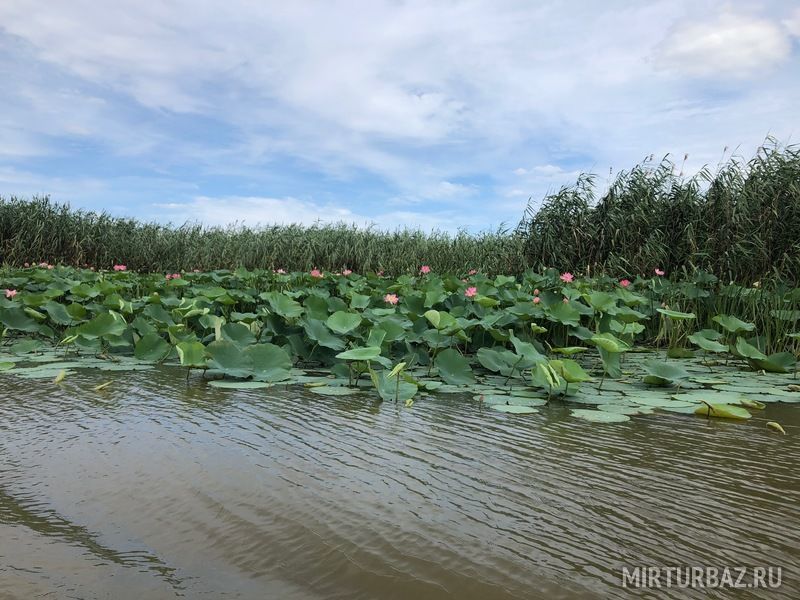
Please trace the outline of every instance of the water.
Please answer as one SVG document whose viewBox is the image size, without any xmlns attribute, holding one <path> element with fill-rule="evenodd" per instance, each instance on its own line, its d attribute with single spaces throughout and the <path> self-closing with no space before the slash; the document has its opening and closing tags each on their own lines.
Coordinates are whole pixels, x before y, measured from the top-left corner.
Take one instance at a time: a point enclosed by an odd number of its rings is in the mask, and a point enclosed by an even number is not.
<svg viewBox="0 0 800 600">
<path fill-rule="evenodd" d="M 177 598 L 386 599 L 629 598 L 655 593 L 621 588 L 622 566 L 781 566 L 781 588 L 735 591 L 736 598 L 800 598 L 800 486 L 797 479 L 800 432 L 800 405 L 771 405 L 751 423 L 726 423 L 679 415 L 636 417 L 628 424 L 598 425 L 570 419 L 564 407 L 545 408 L 538 415 L 514 416 L 480 409 L 467 398 L 450 396 L 406 409 L 361 398 L 325 398 L 294 388 L 244 391 L 212 389 L 193 377 L 188 383 L 173 370 L 115 374 L 114 387 L 102 394 L 87 390 L 109 377 L 89 374 L 72 375 L 61 385 L 2 377 L 0 392 L 0 598 Z M 732 590 L 661 589 L 659 598 L 731 597 Z M 767 432 L 763 417 L 780 421 L 790 434 L 784 437 Z"/>
</svg>

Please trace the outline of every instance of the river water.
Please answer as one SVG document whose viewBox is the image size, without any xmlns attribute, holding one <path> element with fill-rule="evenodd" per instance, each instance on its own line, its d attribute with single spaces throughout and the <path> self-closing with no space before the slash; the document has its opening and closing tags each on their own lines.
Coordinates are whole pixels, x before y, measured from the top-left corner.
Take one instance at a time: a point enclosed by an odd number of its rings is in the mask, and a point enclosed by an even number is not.
<svg viewBox="0 0 800 600">
<path fill-rule="evenodd" d="M 517 416 L 481 408 L 468 397 L 449 395 L 418 402 L 410 409 L 361 397 L 324 398 L 297 387 L 248 390 L 213 389 L 196 376 L 186 381 L 172 369 L 116 374 L 113 386 L 103 393 L 88 391 L 104 379 L 84 371 L 57 385 L 2 377 L 0 391 L 0 598 L 111 598 L 441 599 L 693 597 L 800 598 L 800 560 L 800 405 L 772 404 L 749 423 L 731 423 L 673 414 L 642 416 L 620 424 L 593 424 L 572 419 L 563 406 L 543 407 L 540 414 Z M 780 588 L 747 590 L 623 589 L 621 570 L 637 566 L 782 567 Z M 782 422 L 789 436 L 767 432 L 763 418 Z"/>
</svg>

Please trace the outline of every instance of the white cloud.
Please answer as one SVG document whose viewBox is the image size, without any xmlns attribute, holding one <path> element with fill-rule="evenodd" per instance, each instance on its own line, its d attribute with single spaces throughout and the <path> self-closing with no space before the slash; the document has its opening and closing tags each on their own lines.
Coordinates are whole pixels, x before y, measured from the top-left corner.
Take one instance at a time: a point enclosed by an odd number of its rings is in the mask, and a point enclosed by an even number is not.
<svg viewBox="0 0 800 600">
<path fill-rule="evenodd" d="M 421 228 L 426 231 L 437 229 L 452 232 L 478 223 L 471 221 L 454 221 L 455 212 L 449 211 L 419 212 L 404 210 L 387 211 L 368 216 L 356 213 L 344 206 L 291 198 L 245 197 L 240 196 L 212 197 L 199 196 L 187 202 L 156 203 L 150 216 L 154 220 L 179 224 L 190 222 L 201 222 L 211 226 L 243 225 L 255 227 L 277 224 L 291 224 L 312 225 L 318 223 L 346 223 L 362 227 L 377 226 L 385 229 L 410 228 Z"/>
<path fill-rule="evenodd" d="M 769 19 L 729 13 L 723 13 L 715 17 L 687 20 L 678 24 L 658 49 L 656 60 L 659 66 L 682 75 L 719 77 L 745 77 L 760 70 L 772 67 L 787 59 L 791 52 L 791 42 L 786 32 L 779 23 Z"/>
<path fill-rule="evenodd" d="M 167 3 L 64 1 L 42 8 L 36 0 L 0 1 L 0 77 L 13 82 L 0 97 L 0 155 L 28 170 L 45 169 L 30 162 L 31 157 L 53 156 L 76 161 L 75 178 L 107 177 L 109 194 L 124 194 L 125 175 L 199 186 L 165 199 L 192 202 L 198 194 L 216 198 L 227 183 L 230 197 L 324 198 L 316 203 L 294 199 L 296 210 L 343 209 L 365 218 L 390 214 L 381 204 L 415 208 L 392 217 L 453 220 L 452 225 L 491 224 L 520 217 L 526 198 L 574 181 L 579 170 L 624 169 L 647 154 L 690 153 L 693 162 L 715 161 L 724 145 L 751 148 L 770 133 L 786 140 L 793 130 L 800 85 L 793 76 L 790 35 L 797 35 L 800 14 L 778 0 L 762 0 L 756 8 L 743 0 L 729 0 L 722 11 L 717 1 L 693 0 L 536 2 L 524 0 L 409 1 L 264 3 L 230 0 L 222 13 L 216 3 L 188 0 Z M 103 171 L 78 161 L 92 149 L 103 159 Z M 339 191 L 339 197 L 319 193 L 328 184 Z M 18 192 L 13 183 L 5 183 L 0 192 Z M 151 204 L 157 190 L 138 201 Z M 519 198 L 498 205 L 495 198 Z M 244 210 L 259 211 L 242 200 Z M 370 206 L 358 205 L 370 195 Z"/>
<path fill-rule="evenodd" d="M 787 30 L 790 34 L 796 37 L 800 37 L 800 8 L 798 8 L 790 15 L 785 19 L 784 19 L 783 23 Z"/>
</svg>

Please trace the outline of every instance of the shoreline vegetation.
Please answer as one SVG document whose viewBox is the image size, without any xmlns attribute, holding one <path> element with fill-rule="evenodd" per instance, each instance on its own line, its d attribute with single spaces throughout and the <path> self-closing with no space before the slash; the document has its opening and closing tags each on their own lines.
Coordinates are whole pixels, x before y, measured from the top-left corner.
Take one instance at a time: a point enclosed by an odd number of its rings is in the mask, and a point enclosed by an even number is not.
<svg viewBox="0 0 800 600">
<path fill-rule="evenodd" d="M 159 364 L 186 371 L 186 379 L 228 389 L 254 389 L 280 385 L 304 385 L 316 394 L 334 396 L 370 393 L 374 399 L 412 405 L 418 399 L 444 393 L 469 394 L 477 404 L 508 413 L 529 414 L 552 402 L 568 403 L 575 418 L 598 422 L 620 422 L 657 411 L 746 420 L 770 402 L 800 402 L 797 356 L 800 349 L 800 288 L 721 285 L 713 275 L 697 271 L 693 279 L 673 280 L 658 266 L 645 278 L 580 277 L 552 269 L 542 273 L 527 271 L 523 277 L 484 274 L 476 269 L 453 274 L 437 274 L 428 264 L 400 277 L 351 271 L 220 270 L 137 274 L 121 263 L 102 271 L 42 264 L 0 270 L 0 325 L 0 375 L 61 383 L 79 368 L 118 371 L 150 369 Z M 94 393 L 108 393 L 114 379 L 93 388 Z"/>
<path fill-rule="evenodd" d="M 516 228 L 476 234 L 413 230 L 384 231 L 344 224 L 299 225 L 210 227 L 189 223 L 176 227 L 74 209 L 45 197 L 0 199 L 0 248 L 2 264 L 18 267 L 41 262 L 101 268 L 124 262 L 132 271 L 157 272 L 246 268 L 297 271 L 350 269 L 361 273 L 382 271 L 394 275 L 413 272 L 424 263 L 438 273 L 458 273 L 467 269 L 520 277 L 530 269 L 541 271 L 550 268 L 593 276 L 633 277 L 649 274 L 655 264 L 677 278 L 691 279 L 697 271 L 709 272 L 721 280 L 751 286 L 754 282 L 800 281 L 800 149 L 770 140 L 748 161 L 732 157 L 712 170 L 704 169 L 692 177 L 684 177 L 679 167 L 666 158 L 658 163 L 650 159 L 618 175 L 604 192 L 598 193 L 597 177 L 586 175 L 529 207 Z"/>
</svg>

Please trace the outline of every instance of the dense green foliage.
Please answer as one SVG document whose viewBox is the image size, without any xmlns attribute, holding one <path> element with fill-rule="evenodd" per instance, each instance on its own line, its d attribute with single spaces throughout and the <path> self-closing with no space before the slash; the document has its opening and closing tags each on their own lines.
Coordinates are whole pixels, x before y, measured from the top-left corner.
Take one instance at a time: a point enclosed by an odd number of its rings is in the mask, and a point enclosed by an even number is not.
<svg viewBox="0 0 800 600">
<path fill-rule="evenodd" d="M 0 370 L 19 376 L 63 381 L 67 369 L 83 367 L 122 370 L 166 362 L 201 371 L 218 387 L 256 389 L 279 383 L 306 383 L 318 394 L 347 395 L 365 374 L 380 399 L 412 403 L 419 392 L 479 392 L 483 402 L 505 412 L 525 414 L 559 396 L 578 403 L 613 404 L 614 417 L 577 409 L 574 416 L 595 421 L 622 422 L 631 414 L 645 414 L 654 407 L 731 418 L 749 418 L 750 400 L 723 387 L 689 397 L 647 393 L 647 387 L 692 389 L 707 385 L 742 384 L 733 373 L 724 381 L 694 377 L 679 361 L 697 369 L 725 363 L 725 368 L 782 374 L 781 386 L 795 381 L 800 290 L 737 290 L 721 302 L 731 307 L 770 298 L 777 305 L 764 329 L 733 314 L 712 314 L 720 302 L 709 291 L 717 282 L 709 275 L 676 284 L 660 276 L 638 280 L 576 279 L 569 273 L 526 273 L 522 280 L 501 274 L 493 278 L 478 272 L 440 276 L 423 267 L 418 274 L 392 278 L 371 274 L 284 273 L 246 270 L 137 275 L 119 264 L 112 273 L 49 266 L 0 270 L 0 286 L 6 286 L 0 299 Z M 667 355 L 678 361 L 623 359 L 626 354 L 645 351 L 642 342 L 668 345 Z M 800 401 L 797 390 L 760 384 L 762 401 Z M 622 381 L 631 398 L 601 390 L 606 377 Z M 326 370 L 334 379 L 310 376 L 302 369 Z M 638 373 L 638 385 L 631 385 L 630 373 Z M 18 360 L 38 363 L 18 368 Z M 591 392 L 580 394 L 583 383 Z"/>
<path fill-rule="evenodd" d="M 479 268 L 493 272 L 523 272 L 525 263 L 521 239 L 506 232 L 450 235 L 438 232 L 427 233 L 417 230 L 401 230 L 390 232 L 344 224 L 323 224 L 307 227 L 296 225 L 277 225 L 253 229 L 245 227 L 209 227 L 188 223 L 179 228 L 73 209 L 66 205 L 55 203 L 44 197 L 31 200 L 15 198 L 0 201 L 0 255 L 4 263 L 19 266 L 25 263 L 47 262 L 77 266 L 91 265 L 101 269 L 120 262 L 140 271 L 210 270 L 220 268 L 283 268 L 289 270 L 306 270 L 316 267 L 327 270 L 347 268 L 359 271 L 383 270 L 389 273 L 403 273 L 422 263 L 430 263 L 436 270 L 456 272 L 466 267 Z"/>
<path fill-rule="evenodd" d="M 712 272 L 724 280 L 748 283 L 774 276 L 800 281 L 800 149 L 764 146 L 748 164 L 733 158 L 713 172 L 707 169 L 688 179 L 677 173 L 676 165 L 666 159 L 656 165 L 646 162 L 618 175 L 599 201 L 595 201 L 595 177 L 582 176 L 576 184 L 546 198 L 542 206 L 530 207 L 519 229 L 526 241 L 526 254 L 534 265 L 625 274 L 649 273 L 655 264 L 671 272 L 692 273 L 696 268 Z"/>
<path fill-rule="evenodd" d="M 676 173 L 675 165 L 666 160 L 656 165 L 646 162 L 619 176 L 596 202 L 593 176 L 582 176 L 576 185 L 564 188 L 532 206 L 516 230 L 453 235 L 415 230 L 384 231 L 341 224 L 329 225 L 208 228 L 190 222 L 178 228 L 78 210 L 41 198 L 0 200 L 0 261 L 13 266 L 42 262 L 103 268 L 122 262 L 139 271 L 167 271 L 228 268 L 307 270 L 316 267 L 326 270 L 352 269 L 359 272 L 383 270 L 394 275 L 415 271 L 420 264 L 429 264 L 437 272 L 458 272 L 472 267 L 488 273 L 521 275 L 528 267 L 540 270 L 550 267 L 588 274 L 606 273 L 620 277 L 652 273 L 654 266 L 687 276 L 698 268 L 713 273 L 723 280 L 747 284 L 768 279 L 800 280 L 800 151 L 775 145 L 762 148 L 749 164 L 733 158 L 713 173 L 708 170 L 688 179 Z"/>
</svg>

